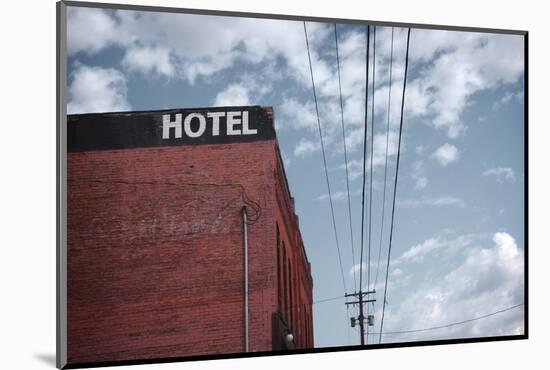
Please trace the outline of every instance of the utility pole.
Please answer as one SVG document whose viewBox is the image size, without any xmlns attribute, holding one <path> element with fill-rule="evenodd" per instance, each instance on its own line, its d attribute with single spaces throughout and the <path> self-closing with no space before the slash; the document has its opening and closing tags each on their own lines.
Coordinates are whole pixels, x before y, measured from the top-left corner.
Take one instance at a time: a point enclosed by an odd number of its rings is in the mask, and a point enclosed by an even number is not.
<svg viewBox="0 0 550 370">
<path fill-rule="evenodd" d="M 375 299 L 365 299 L 369 294 L 373 294 L 377 291 L 373 290 L 364 292 L 360 290 L 359 292 L 349 293 L 351 294 L 345 294 L 345 297 L 353 297 L 358 299 L 358 300 L 344 303 L 347 305 L 359 305 L 359 315 L 357 318 L 353 317 L 351 319 L 351 326 L 354 327 L 357 319 L 359 321 L 360 331 L 360 343 L 362 346 L 365 345 L 365 328 L 364 323 L 365 319 L 364 314 L 363 305 L 367 303 L 375 302 Z M 368 325 L 371 325 L 371 320 L 372 319 L 368 318 Z"/>
</svg>

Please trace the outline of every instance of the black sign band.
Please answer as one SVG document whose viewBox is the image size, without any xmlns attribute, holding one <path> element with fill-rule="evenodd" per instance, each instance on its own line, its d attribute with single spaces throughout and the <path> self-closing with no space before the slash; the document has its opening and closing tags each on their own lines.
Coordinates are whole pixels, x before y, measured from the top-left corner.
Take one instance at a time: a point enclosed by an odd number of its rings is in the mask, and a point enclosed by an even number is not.
<svg viewBox="0 0 550 370">
<path fill-rule="evenodd" d="M 67 152 L 76 152 L 100 150 L 110 150 L 149 147 L 210 144 L 224 144 L 275 139 L 272 108 L 268 107 L 250 106 L 246 107 L 224 107 L 132 112 L 85 114 L 68 115 L 67 120 Z"/>
</svg>

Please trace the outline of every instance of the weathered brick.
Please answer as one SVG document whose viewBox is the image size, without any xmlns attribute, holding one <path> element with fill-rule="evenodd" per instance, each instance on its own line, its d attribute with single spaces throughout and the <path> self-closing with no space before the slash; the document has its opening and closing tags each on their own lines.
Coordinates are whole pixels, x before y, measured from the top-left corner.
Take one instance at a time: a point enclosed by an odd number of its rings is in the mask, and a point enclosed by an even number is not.
<svg viewBox="0 0 550 370">
<path fill-rule="evenodd" d="M 68 153 L 68 363 L 172 357 L 244 352 L 243 243 L 242 207 L 246 205 L 250 218 L 255 214 L 247 198 L 261 205 L 261 217 L 249 227 L 249 279 L 250 351 L 267 351 L 273 349 L 272 314 L 280 310 L 292 329 L 298 347 L 313 347 L 312 311 L 312 283 L 309 263 L 305 254 L 276 140 L 224 145 L 202 145 Z M 292 266 L 285 297 L 294 304 L 286 309 L 278 293 L 278 282 L 282 280 L 283 267 L 276 268 L 281 263 L 283 243 L 286 257 Z M 277 248 L 277 228 L 281 245 Z"/>
</svg>

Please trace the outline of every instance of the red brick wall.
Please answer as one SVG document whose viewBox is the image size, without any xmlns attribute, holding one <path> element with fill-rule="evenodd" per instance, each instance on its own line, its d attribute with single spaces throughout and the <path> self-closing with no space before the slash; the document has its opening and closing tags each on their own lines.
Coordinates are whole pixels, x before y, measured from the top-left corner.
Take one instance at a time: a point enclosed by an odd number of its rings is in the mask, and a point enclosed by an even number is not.
<svg viewBox="0 0 550 370">
<path fill-rule="evenodd" d="M 277 310 L 276 213 L 275 189 L 281 186 L 276 176 L 277 152 L 275 140 L 225 145 L 207 145 L 68 153 L 68 363 L 74 363 L 244 352 L 243 295 L 243 230 L 241 210 L 245 202 L 242 194 L 261 205 L 261 218 L 249 228 L 250 351 L 271 351 L 271 314 Z M 249 214 L 253 217 L 254 210 L 248 206 Z"/>
<path fill-rule="evenodd" d="M 279 306 L 284 318 L 293 334 L 298 348 L 313 348 L 313 332 L 311 316 L 312 290 L 312 281 L 309 263 L 305 254 L 297 217 L 294 212 L 294 202 L 290 195 L 282 162 L 279 154 L 275 173 L 276 177 L 275 208 L 275 217 L 280 240 L 279 251 L 279 266 L 283 288 Z M 285 283 L 285 273 L 287 278 Z"/>
</svg>

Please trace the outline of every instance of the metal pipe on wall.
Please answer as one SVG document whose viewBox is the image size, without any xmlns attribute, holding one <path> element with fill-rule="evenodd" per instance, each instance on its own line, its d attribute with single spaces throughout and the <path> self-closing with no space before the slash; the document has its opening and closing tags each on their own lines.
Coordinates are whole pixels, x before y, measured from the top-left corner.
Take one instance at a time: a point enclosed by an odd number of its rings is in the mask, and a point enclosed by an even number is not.
<svg viewBox="0 0 550 370">
<path fill-rule="evenodd" d="M 244 254 L 244 328 L 245 352 L 249 352 L 249 319 L 248 306 L 249 302 L 248 283 L 248 224 L 246 207 L 244 205 L 242 209 L 243 225 Z"/>
</svg>

